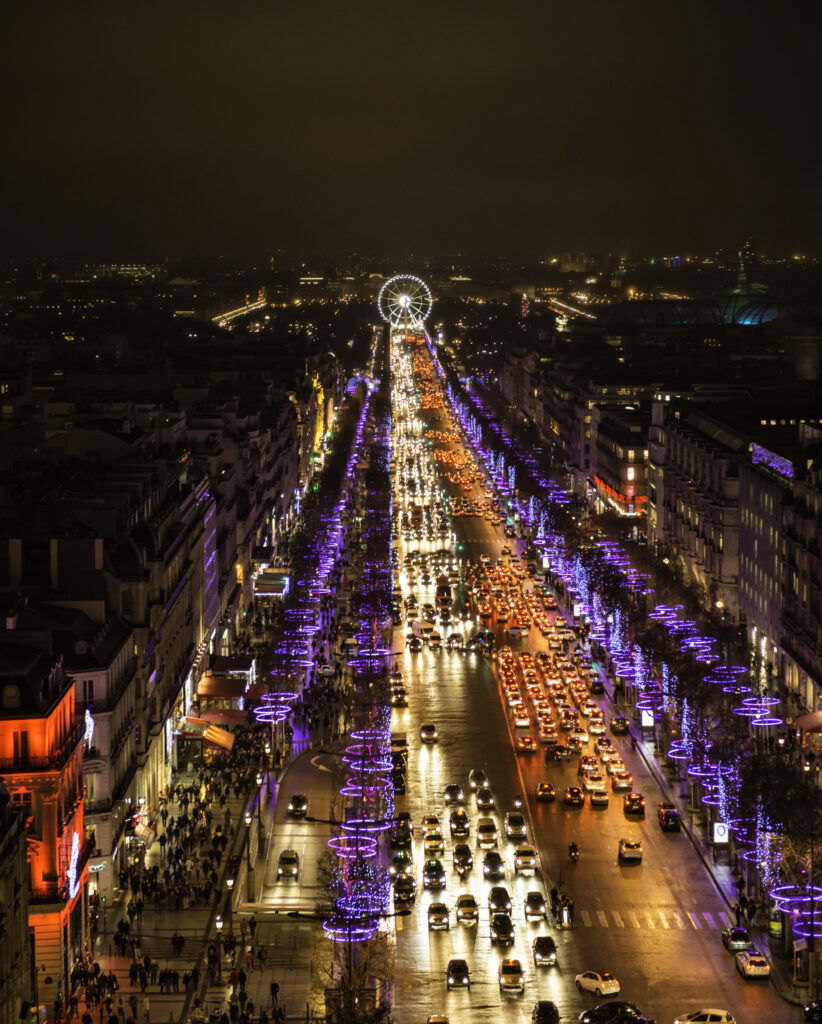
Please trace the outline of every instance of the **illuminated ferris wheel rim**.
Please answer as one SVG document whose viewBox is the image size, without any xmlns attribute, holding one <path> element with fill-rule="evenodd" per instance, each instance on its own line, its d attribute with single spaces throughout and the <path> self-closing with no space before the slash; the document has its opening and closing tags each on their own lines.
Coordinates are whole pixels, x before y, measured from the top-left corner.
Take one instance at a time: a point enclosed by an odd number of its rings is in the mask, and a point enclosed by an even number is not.
<svg viewBox="0 0 822 1024">
<path fill-rule="evenodd" d="M 383 284 L 378 296 L 378 309 L 382 318 L 394 327 L 421 327 L 430 314 L 433 303 L 431 292 L 425 281 L 415 275 L 407 274 L 400 274 L 392 277 Z"/>
</svg>

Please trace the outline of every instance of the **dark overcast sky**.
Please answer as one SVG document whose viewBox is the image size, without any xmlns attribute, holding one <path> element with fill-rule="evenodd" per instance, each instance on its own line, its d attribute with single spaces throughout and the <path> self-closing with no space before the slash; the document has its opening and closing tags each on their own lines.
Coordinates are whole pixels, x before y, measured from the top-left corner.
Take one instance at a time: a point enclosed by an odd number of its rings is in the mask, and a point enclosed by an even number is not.
<svg viewBox="0 0 822 1024">
<path fill-rule="evenodd" d="M 8 253 L 142 254 L 346 250 L 532 254 L 567 249 L 675 252 L 732 245 L 751 232 L 763 250 L 822 251 L 820 188 L 820 5 L 739 0 L 572 0 L 539 2 L 315 0 L 255 3 L 236 0 L 28 3 L 4 0 L 4 154 L 0 166 L 0 244 Z"/>
</svg>

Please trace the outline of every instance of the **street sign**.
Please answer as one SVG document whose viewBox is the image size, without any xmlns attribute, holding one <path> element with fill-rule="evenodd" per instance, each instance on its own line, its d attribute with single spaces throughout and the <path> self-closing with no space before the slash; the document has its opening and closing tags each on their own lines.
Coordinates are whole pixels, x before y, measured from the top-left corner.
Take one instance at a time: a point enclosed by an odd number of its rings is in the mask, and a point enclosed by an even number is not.
<svg viewBox="0 0 822 1024">
<path fill-rule="evenodd" d="M 714 822 L 713 826 L 712 841 L 715 846 L 727 846 L 729 841 L 729 832 L 728 825 L 723 822 Z"/>
</svg>

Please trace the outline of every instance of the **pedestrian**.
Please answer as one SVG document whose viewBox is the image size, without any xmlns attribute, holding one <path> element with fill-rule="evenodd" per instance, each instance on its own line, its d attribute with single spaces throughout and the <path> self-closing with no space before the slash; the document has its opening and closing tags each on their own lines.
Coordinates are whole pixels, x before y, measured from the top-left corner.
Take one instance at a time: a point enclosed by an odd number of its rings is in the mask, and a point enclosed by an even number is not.
<svg viewBox="0 0 822 1024">
<path fill-rule="evenodd" d="M 575 907 L 574 900 L 569 898 L 567 902 L 567 907 L 569 924 L 573 924 L 574 920 L 574 911 Z"/>
<path fill-rule="evenodd" d="M 252 942 L 254 941 L 256 930 L 257 924 L 256 915 L 252 915 L 248 923 L 248 926 Z"/>
<path fill-rule="evenodd" d="M 280 984 L 273 980 L 270 984 L 270 990 L 272 1006 L 276 1006 L 278 1003 L 278 995 L 280 988 Z"/>
<path fill-rule="evenodd" d="M 748 903 L 748 899 L 744 892 L 739 896 L 739 903 L 742 914 L 745 915 L 747 911 Z"/>
<path fill-rule="evenodd" d="M 747 908 L 747 917 L 750 928 L 755 926 L 756 915 L 758 908 L 758 904 L 753 900 L 749 900 Z"/>
<path fill-rule="evenodd" d="M 146 1024 L 150 1024 L 150 997 L 146 996 L 144 999 L 143 1009 L 144 1013 L 144 1019 Z"/>
<path fill-rule="evenodd" d="M 735 914 L 736 926 L 739 927 L 741 923 L 741 919 L 742 909 L 738 901 L 732 909 Z"/>
</svg>

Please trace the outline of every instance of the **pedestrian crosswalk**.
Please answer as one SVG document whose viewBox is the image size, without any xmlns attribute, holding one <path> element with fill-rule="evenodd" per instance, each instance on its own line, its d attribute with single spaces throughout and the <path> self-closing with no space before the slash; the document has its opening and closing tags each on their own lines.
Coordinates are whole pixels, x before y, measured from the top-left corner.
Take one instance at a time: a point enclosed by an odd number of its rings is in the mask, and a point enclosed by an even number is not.
<svg viewBox="0 0 822 1024">
<path fill-rule="evenodd" d="M 685 911 L 668 908 L 657 910 L 631 910 L 577 909 L 577 923 L 586 928 L 616 928 L 623 929 L 685 931 L 690 930 L 722 930 L 736 923 L 728 912 L 708 911 Z"/>
</svg>

